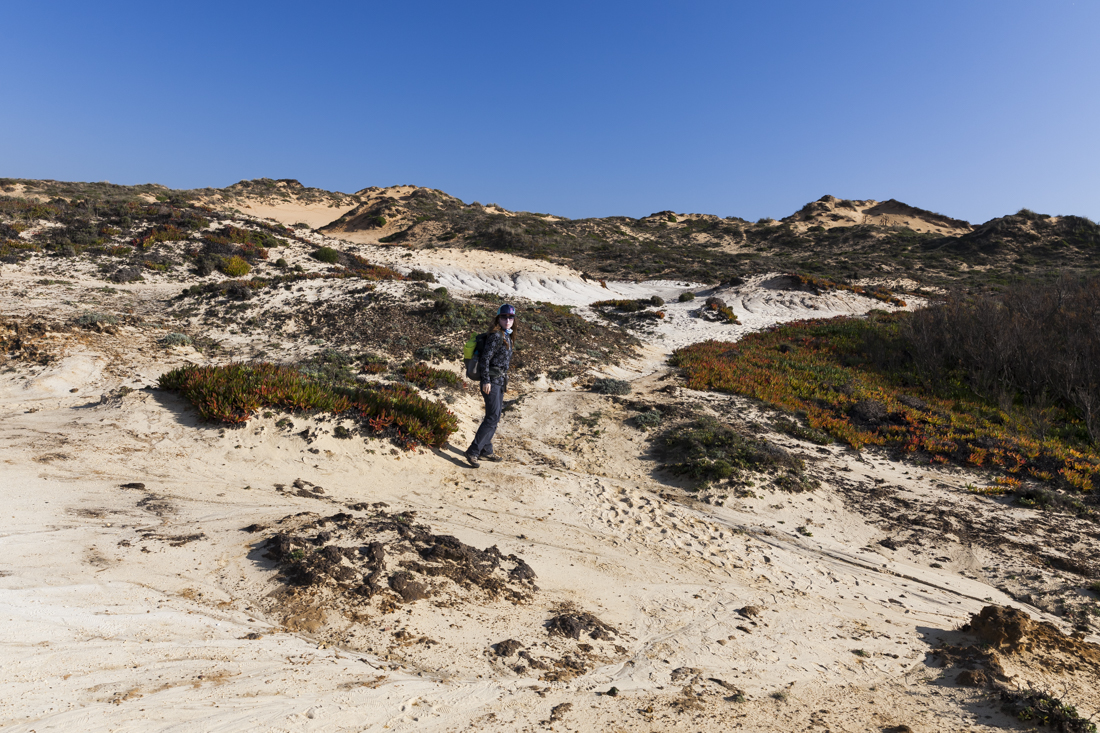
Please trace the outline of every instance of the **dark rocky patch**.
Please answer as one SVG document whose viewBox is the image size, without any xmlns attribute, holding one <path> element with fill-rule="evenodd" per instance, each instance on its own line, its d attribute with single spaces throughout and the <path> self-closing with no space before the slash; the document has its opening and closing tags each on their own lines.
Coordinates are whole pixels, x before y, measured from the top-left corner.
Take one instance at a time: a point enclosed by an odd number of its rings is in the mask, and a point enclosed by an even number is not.
<svg viewBox="0 0 1100 733">
<path fill-rule="evenodd" d="M 546 625 L 547 632 L 551 635 L 560 635 L 576 640 L 580 639 L 582 633 L 586 633 L 590 638 L 597 640 L 611 640 L 617 633 L 614 628 L 606 624 L 590 613 L 581 611 L 571 611 L 557 615 L 550 619 Z"/>
<path fill-rule="evenodd" d="M 373 598 L 408 603 L 429 599 L 447 603 L 474 596 L 525 602 L 538 590 L 534 583 L 534 572 L 526 562 L 513 554 L 505 555 L 495 546 L 482 550 L 465 544 L 453 536 L 433 534 L 428 526 L 415 522 L 415 512 L 389 513 L 378 507 L 369 517 L 356 517 L 343 511 L 327 517 L 294 515 L 279 521 L 284 527 L 267 539 L 265 556 L 275 561 L 285 582 L 299 588 L 332 591 L 353 600 L 368 601 Z"/>
</svg>

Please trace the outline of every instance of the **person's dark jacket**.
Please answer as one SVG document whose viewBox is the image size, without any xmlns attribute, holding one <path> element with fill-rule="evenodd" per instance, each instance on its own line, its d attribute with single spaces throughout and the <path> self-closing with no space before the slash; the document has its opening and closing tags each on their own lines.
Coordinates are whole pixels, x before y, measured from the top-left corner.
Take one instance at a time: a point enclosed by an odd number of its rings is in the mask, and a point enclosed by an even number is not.
<svg viewBox="0 0 1100 733">
<path fill-rule="evenodd" d="M 482 384 L 489 383 L 504 386 L 507 382 L 507 376 L 513 351 L 510 338 L 500 331 L 492 331 L 486 336 L 483 347 L 479 353 L 478 370 Z"/>
</svg>

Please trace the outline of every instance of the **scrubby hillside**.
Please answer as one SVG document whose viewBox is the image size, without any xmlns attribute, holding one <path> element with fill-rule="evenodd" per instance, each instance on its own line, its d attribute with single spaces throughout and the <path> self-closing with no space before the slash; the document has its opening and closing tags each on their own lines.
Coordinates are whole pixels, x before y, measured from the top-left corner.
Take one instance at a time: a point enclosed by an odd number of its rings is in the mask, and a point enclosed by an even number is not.
<svg viewBox="0 0 1100 733">
<path fill-rule="evenodd" d="M 910 287 L 995 289 L 1016 278 L 1043 277 L 1055 272 L 1100 272 L 1100 226 L 1083 217 L 1041 215 L 1025 209 L 977 226 L 895 201 L 854 201 L 825 196 L 782 220 L 762 219 L 752 223 L 736 217 L 661 211 L 639 219 L 616 216 L 576 220 L 546 214 L 508 211 L 494 204 L 466 203 L 441 191 L 409 185 L 367 188 L 350 194 L 308 188 L 293 180 L 246 180 L 223 189 L 172 191 L 151 184 L 137 187 L 0 179 L 0 191 L 41 201 L 62 196 L 69 201 L 109 202 L 130 199 L 212 207 L 312 227 L 321 233 L 364 244 L 393 244 L 408 248 L 470 248 L 554 262 L 571 267 L 593 279 L 642 280 L 662 278 L 714 283 L 775 271 L 801 272 L 844 282 L 890 282 Z"/>
</svg>

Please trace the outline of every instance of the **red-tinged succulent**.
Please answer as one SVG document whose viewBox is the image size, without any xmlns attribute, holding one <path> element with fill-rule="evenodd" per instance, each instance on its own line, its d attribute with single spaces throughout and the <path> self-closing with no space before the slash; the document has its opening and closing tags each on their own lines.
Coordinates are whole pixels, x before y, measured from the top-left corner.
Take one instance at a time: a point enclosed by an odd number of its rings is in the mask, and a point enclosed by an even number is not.
<svg viewBox="0 0 1100 733">
<path fill-rule="evenodd" d="M 937 464 L 952 463 L 990 468 L 1002 472 L 1006 478 L 1026 477 L 1030 481 L 1048 482 L 1083 493 L 1100 489 L 1100 454 L 1095 445 L 1063 437 L 1065 433 L 1080 434 L 1080 417 L 1070 409 L 1051 408 L 1048 417 L 1057 429 L 1037 432 L 1027 410 L 1011 406 L 1006 409 L 979 397 L 965 384 L 965 375 L 949 375 L 934 387 L 914 371 L 899 334 L 899 323 L 911 314 L 900 313 L 869 319 L 842 318 L 789 323 L 743 337 L 738 343 L 708 341 L 677 350 L 670 361 L 681 368 L 689 389 L 731 392 L 750 397 L 787 412 L 802 415 L 810 428 L 821 431 L 857 449 L 867 445 L 888 446 L 914 458 Z"/>
<path fill-rule="evenodd" d="M 373 430 L 380 430 L 392 424 L 397 427 L 399 437 L 435 447 L 441 446 L 458 427 L 456 416 L 440 404 L 421 397 L 408 387 L 395 385 L 348 389 L 315 380 L 292 367 L 261 363 L 236 363 L 223 366 L 186 366 L 162 375 L 159 381 L 161 388 L 180 393 L 192 403 L 205 420 L 232 423 L 244 423 L 261 407 L 280 407 L 291 410 L 310 410 L 340 413 L 353 412 L 365 418 Z"/>
</svg>

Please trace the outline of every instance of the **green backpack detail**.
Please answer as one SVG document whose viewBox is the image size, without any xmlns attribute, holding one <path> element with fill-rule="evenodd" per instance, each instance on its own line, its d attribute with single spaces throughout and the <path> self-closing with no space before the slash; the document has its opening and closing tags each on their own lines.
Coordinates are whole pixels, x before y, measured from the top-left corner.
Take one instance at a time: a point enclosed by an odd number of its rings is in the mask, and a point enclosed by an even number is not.
<svg viewBox="0 0 1100 733">
<path fill-rule="evenodd" d="M 479 380 L 478 361 L 481 351 L 484 347 L 485 340 L 488 334 L 484 333 L 472 333 L 465 344 L 464 349 L 463 356 L 467 378 L 473 381 Z"/>
</svg>

